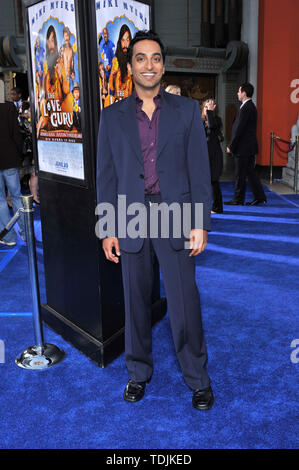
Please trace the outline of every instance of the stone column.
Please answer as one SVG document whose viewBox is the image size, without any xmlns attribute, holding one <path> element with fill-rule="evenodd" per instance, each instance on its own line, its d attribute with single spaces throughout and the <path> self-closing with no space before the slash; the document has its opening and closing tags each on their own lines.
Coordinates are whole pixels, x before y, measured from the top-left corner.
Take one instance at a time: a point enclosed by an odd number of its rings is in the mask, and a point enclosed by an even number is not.
<svg viewBox="0 0 299 470">
<path fill-rule="evenodd" d="M 0 103 L 4 103 L 5 101 L 4 82 L 4 81 L 1 77 L 0 80 Z"/>
<path fill-rule="evenodd" d="M 15 86 L 14 81 L 14 76 L 13 72 L 9 71 L 5 72 L 4 73 L 4 87 L 5 101 L 11 101 L 10 94 L 10 90 Z"/>
<path fill-rule="evenodd" d="M 210 0 L 202 0 L 202 11 L 201 32 L 201 45 L 205 47 L 210 47 L 211 45 L 211 37 L 210 16 Z"/>
<path fill-rule="evenodd" d="M 229 0 L 229 4 L 228 25 L 228 37 L 229 41 L 238 40 L 239 40 L 239 33 L 238 12 L 238 1 L 236 0 Z"/>
<path fill-rule="evenodd" d="M 224 21 L 224 0 L 216 0 L 215 11 L 215 46 L 218 47 L 224 47 L 225 45 Z"/>
<path fill-rule="evenodd" d="M 253 101 L 256 102 L 257 96 L 257 83 L 258 61 L 258 32 L 259 10 L 259 0 L 252 0 L 248 1 L 243 1 L 243 19 L 241 35 L 241 39 L 247 44 L 249 49 L 248 70 L 248 80 L 255 88 L 255 92 L 253 97 Z"/>
</svg>

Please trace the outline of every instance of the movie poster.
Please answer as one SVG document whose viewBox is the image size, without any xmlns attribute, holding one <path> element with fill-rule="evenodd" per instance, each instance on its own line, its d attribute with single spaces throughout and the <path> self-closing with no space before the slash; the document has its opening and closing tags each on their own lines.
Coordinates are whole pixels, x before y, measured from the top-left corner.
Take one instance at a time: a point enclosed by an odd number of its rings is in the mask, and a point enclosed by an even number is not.
<svg viewBox="0 0 299 470">
<path fill-rule="evenodd" d="M 146 30 L 150 29 L 150 6 L 138 1 L 110 0 L 96 0 L 97 41 L 98 47 L 98 62 L 100 97 L 100 105 L 101 109 L 129 96 L 132 92 L 133 88 L 133 84 L 131 76 L 127 73 L 127 53 L 128 47 L 135 33 L 139 30 Z"/>
<path fill-rule="evenodd" d="M 83 151 L 81 121 L 80 81 L 78 67 L 77 34 L 76 29 L 74 1 L 45 0 L 28 8 L 32 65 L 35 93 L 36 126 L 39 170 L 84 180 Z"/>
</svg>

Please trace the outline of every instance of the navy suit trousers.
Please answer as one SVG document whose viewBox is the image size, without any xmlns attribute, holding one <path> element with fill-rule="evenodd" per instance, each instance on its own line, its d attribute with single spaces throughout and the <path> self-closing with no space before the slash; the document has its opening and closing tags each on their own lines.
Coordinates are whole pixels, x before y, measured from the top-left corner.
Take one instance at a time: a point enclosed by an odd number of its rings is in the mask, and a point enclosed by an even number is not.
<svg viewBox="0 0 299 470">
<path fill-rule="evenodd" d="M 186 383 L 192 390 L 208 388 L 210 384 L 210 380 L 206 370 L 207 354 L 201 316 L 200 298 L 195 279 L 195 261 L 193 257 L 189 257 L 190 250 L 173 250 L 168 238 L 145 238 L 142 248 L 138 253 L 129 253 L 122 251 L 121 260 L 125 302 L 125 349 L 126 363 L 130 377 L 133 381 L 142 382 L 150 380 L 153 372 L 151 310 L 151 297 L 153 282 L 153 262 L 155 253 L 160 265 L 165 287 L 170 321 L 175 349 Z M 150 202 L 146 202 L 147 208 Z"/>
</svg>

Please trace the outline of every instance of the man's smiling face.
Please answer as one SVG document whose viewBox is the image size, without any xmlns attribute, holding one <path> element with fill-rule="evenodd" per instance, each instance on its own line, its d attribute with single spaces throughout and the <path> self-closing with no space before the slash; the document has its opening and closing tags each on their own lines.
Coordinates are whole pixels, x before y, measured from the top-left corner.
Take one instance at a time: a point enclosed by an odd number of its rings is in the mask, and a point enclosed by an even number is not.
<svg viewBox="0 0 299 470">
<path fill-rule="evenodd" d="M 141 40 L 135 44 L 133 48 L 132 65 L 128 64 L 128 70 L 133 76 L 135 86 L 145 89 L 152 89 L 158 86 L 165 70 L 160 46 L 156 41 L 150 40 Z"/>
</svg>

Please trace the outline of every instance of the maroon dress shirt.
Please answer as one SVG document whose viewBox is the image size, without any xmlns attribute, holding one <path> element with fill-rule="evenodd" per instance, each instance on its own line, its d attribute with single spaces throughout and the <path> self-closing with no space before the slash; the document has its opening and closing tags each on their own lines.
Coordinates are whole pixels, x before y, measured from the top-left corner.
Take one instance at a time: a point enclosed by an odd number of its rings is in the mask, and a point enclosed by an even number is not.
<svg viewBox="0 0 299 470">
<path fill-rule="evenodd" d="M 161 88 L 159 92 L 154 98 L 154 102 L 156 106 L 151 121 L 146 113 L 142 109 L 143 101 L 138 96 L 135 89 L 134 94 L 136 101 L 136 113 L 139 133 L 144 165 L 145 191 L 145 194 L 160 194 L 160 190 L 158 176 L 156 170 L 157 144 L 158 134 L 158 130 L 161 106 Z"/>
</svg>

